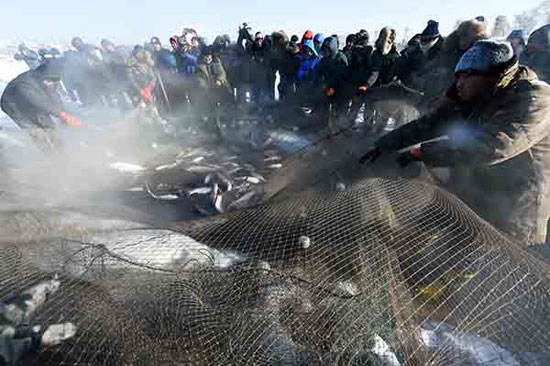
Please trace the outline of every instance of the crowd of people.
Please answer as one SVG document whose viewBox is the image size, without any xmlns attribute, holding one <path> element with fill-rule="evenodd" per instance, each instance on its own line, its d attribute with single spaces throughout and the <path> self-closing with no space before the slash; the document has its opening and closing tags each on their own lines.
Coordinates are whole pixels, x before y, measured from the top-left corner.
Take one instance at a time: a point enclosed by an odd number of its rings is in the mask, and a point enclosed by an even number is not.
<svg viewBox="0 0 550 366">
<path fill-rule="evenodd" d="M 217 37 L 210 46 L 192 29 L 186 27 L 181 34 L 169 37 L 170 49 L 164 47 L 160 39 L 155 37 L 143 45 L 136 45 L 131 51 L 104 38 L 98 48 L 75 36 L 71 43 L 73 49 L 62 54 L 55 48 L 33 51 L 21 44 L 16 59 L 25 61 L 31 70 L 47 64 L 58 73 L 71 97 L 86 105 L 102 104 L 113 105 L 155 103 L 165 114 L 189 102 L 208 111 L 217 103 L 247 102 L 258 103 L 274 101 L 276 89 L 285 106 L 298 104 L 325 106 L 327 101 L 336 109 L 348 111 L 347 107 L 372 88 L 397 81 L 430 97 L 440 96 L 453 82 L 455 66 L 464 52 L 479 40 L 488 38 L 483 17 L 461 23 L 456 30 L 447 37 L 440 35 L 438 22 L 430 20 L 422 33 L 415 35 L 400 52 L 396 46 L 396 31 L 390 27 L 382 28 L 372 47 L 368 31 L 364 30 L 348 35 L 341 46 L 338 35 L 327 36 L 308 30 L 301 36 L 288 37 L 283 30 L 267 35 L 257 32 L 253 35 L 246 23 L 241 26 L 235 43 L 226 35 Z M 550 47 L 548 37 L 550 26 L 545 26 L 532 33 L 527 43 L 522 30 L 514 30 L 508 37 L 517 58 L 532 69 L 544 80 L 550 80 Z M 280 80 L 276 86 L 277 74 Z"/>
<path fill-rule="evenodd" d="M 396 44 L 396 31 L 390 27 L 382 28 L 372 46 L 367 30 L 348 35 L 342 45 L 337 35 L 326 36 L 307 29 L 301 37 L 288 35 L 281 30 L 268 35 L 253 31 L 245 24 L 241 25 L 235 44 L 226 36 L 219 36 L 208 46 L 193 29 L 185 28 L 182 33 L 169 39 L 171 49 L 167 49 L 157 37 L 128 51 L 108 40 L 102 40 L 100 47 L 87 44 L 77 37 L 72 40 L 73 49 L 63 54 L 52 48 L 35 53 L 22 45 L 16 58 L 25 61 L 31 69 L 8 84 L 1 101 L 2 109 L 21 127 L 36 131 L 52 128 L 51 116 L 56 117 L 77 128 L 82 123 L 65 109 L 53 87 L 61 79 L 66 95 L 86 106 L 103 105 L 121 108 L 148 106 L 159 111 L 160 116 L 178 115 L 181 108 L 189 105 L 207 115 L 223 106 L 234 108 L 244 105 L 261 106 L 275 101 L 278 90 L 279 108 L 308 105 L 322 116 L 334 113 L 352 118 L 371 90 L 391 84 L 417 91 L 429 107 L 425 115 L 381 137 L 361 161 L 374 161 L 381 155 L 418 145 L 398 157 L 401 165 L 420 160 L 430 166 L 451 167 L 451 190 L 483 216 L 514 237 L 532 244 L 546 243 L 550 210 L 550 87 L 546 82 L 550 81 L 550 25 L 543 26 L 530 34 L 526 43 L 522 30 L 515 30 L 504 40 L 489 39 L 483 17 L 462 22 L 447 38 L 440 34 L 438 22 L 432 20 L 399 51 Z"/>
</svg>

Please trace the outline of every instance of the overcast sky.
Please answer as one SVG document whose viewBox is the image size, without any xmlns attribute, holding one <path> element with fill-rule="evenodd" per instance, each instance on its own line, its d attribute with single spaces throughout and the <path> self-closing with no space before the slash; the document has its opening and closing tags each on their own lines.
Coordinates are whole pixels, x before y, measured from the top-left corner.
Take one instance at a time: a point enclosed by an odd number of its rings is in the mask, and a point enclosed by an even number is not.
<svg viewBox="0 0 550 366">
<path fill-rule="evenodd" d="M 67 44 L 72 36 L 79 35 L 89 42 L 94 43 L 105 37 L 123 43 L 140 43 L 154 35 L 166 42 L 171 35 L 180 32 L 183 27 L 192 26 L 211 41 L 216 34 L 228 33 L 234 38 L 238 25 L 244 21 L 249 23 L 255 31 L 271 31 L 284 28 L 290 34 L 294 33 L 301 34 L 307 28 L 317 32 L 345 34 L 364 28 L 371 32 L 389 24 L 398 30 L 398 39 L 403 38 L 400 33 L 407 25 L 413 31 L 421 31 L 429 18 L 439 20 L 441 33 L 447 33 L 453 28 L 457 19 L 466 19 L 481 15 L 491 19 L 500 14 L 512 16 L 537 5 L 542 0 L 463 0 L 459 1 L 445 0 L 422 0 L 336 1 L 319 0 L 310 2 L 290 0 L 237 1 L 225 0 L 192 1 L 186 0 L 103 0 L 81 1 L 75 0 L 5 0 L 1 7 L 2 20 L 0 41 L 16 42 L 28 39 L 59 44 Z"/>
</svg>

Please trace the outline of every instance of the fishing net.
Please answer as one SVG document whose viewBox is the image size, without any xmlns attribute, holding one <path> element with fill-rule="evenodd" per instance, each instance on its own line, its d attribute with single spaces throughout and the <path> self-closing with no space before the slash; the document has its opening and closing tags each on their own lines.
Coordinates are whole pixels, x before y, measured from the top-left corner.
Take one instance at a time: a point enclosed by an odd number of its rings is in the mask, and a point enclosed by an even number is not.
<svg viewBox="0 0 550 366">
<path fill-rule="evenodd" d="M 550 279 L 547 262 L 531 254 L 488 224 L 452 195 L 422 180 L 365 178 L 340 192 L 302 191 L 259 206 L 198 221 L 184 222 L 159 230 L 141 226 L 107 227 L 66 232 L 45 219 L 52 214 L 11 213 L 12 236 L 4 236 L 0 250 L 0 300 L 8 304 L 13 296 L 56 275 L 59 287 L 50 293 L 46 302 L 25 321 L 44 326 L 72 323 L 76 330 L 73 336 L 56 345 L 27 354 L 22 364 L 37 365 L 485 365 L 548 365 Z"/>
</svg>

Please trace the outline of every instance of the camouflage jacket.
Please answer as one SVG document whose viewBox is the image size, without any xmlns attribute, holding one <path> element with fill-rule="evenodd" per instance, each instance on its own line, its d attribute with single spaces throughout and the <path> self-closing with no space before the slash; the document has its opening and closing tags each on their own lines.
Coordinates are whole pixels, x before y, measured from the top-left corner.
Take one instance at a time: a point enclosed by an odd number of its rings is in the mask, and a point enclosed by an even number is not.
<svg viewBox="0 0 550 366">
<path fill-rule="evenodd" d="M 197 72 L 198 83 L 200 87 L 205 88 L 229 88 L 226 73 L 222 64 L 220 60 L 216 58 L 209 64 L 206 63 L 202 60 L 198 63 Z"/>
<path fill-rule="evenodd" d="M 156 79 L 154 68 L 154 62 L 150 56 L 148 56 L 143 60 L 139 60 L 134 57 L 129 58 L 126 63 L 127 68 L 128 66 L 129 78 L 135 89 L 137 90 L 148 87 L 154 86 Z"/>
<path fill-rule="evenodd" d="M 538 79 L 535 73 L 515 62 L 502 76 L 491 96 L 475 106 L 466 107 L 451 98 L 434 112 L 385 135 L 376 144 L 384 151 L 395 151 L 412 145 L 444 136 L 449 139 L 425 143 L 421 147 L 423 161 L 429 166 L 452 166 L 452 189 L 484 217 L 517 238 L 535 243 L 543 243 L 546 236 L 546 226 L 550 213 L 550 86 Z"/>
</svg>

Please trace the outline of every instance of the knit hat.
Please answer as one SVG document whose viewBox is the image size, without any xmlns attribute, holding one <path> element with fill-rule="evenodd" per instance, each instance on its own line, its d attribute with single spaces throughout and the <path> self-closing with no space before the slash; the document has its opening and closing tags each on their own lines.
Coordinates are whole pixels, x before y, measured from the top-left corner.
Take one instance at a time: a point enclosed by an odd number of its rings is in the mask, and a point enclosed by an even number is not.
<svg viewBox="0 0 550 366">
<path fill-rule="evenodd" d="M 318 52 L 315 48 L 315 46 L 313 42 L 313 40 L 305 40 L 302 44 L 302 48 L 306 48 L 306 47 L 310 49 L 317 58 L 318 56 Z"/>
<path fill-rule="evenodd" d="M 439 28 L 439 24 L 438 22 L 433 20 L 429 20 L 427 26 L 424 30 L 421 35 L 421 37 L 426 38 L 434 38 L 440 36 Z"/>
<path fill-rule="evenodd" d="M 475 43 L 462 57 L 456 66 L 455 73 L 458 73 L 468 71 L 472 71 L 483 74 L 490 72 L 491 70 L 508 62 L 514 57 L 514 53 L 510 43 L 493 40 L 480 40 Z"/>
</svg>

